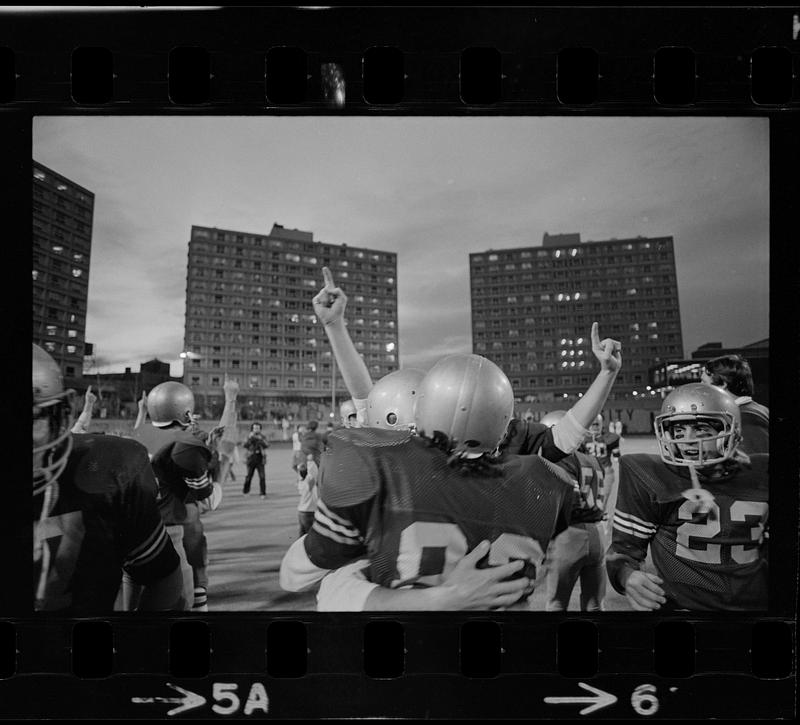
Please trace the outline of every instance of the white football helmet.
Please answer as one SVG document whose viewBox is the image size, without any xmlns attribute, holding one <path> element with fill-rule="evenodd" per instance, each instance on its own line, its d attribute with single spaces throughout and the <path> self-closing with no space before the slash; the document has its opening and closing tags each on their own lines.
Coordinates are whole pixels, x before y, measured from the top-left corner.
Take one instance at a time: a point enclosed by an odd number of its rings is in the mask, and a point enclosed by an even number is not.
<svg viewBox="0 0 800 725">
<path fill-rule="evenodd" d="M 340 404 L 340 416 L 342 425 L 347 428 L 358 427 L 357 416 L 357 410 L 354 402 L 351 398 Z"/>
<path fill-rule="evenodd" d="M 704 383 L 690 383 L 674 389 L 663 401 L 660 414 L 655 418 L 654 426 L 661 459 L 670 465 L 700 467 L 716 464 L 732 458 L 741 439 L 741 414 L 733 396 L 723 389 Z M 718 429 L 718 433 L 712 437 L 674 439 L 670 430 L 676 423 L 709 423 Z M 716 441 L 716 456 L 709 456 L 702 444 L 710 440 Z M 690 446 L 698 451 L 697 458 L 684 458 L 680 448 Z"/>
<path fill-rule="evenodd" d="M 56 481 L 66 466 L 73 442 L 71 432 L 73 421 L 71 401 L 74 391 L 64 389 L 60 368 L 49 354 L 34 343 L 32 353 L 33 431 L 33 493 L 37 494 Z"/>
<path fill-rule="evenodd" d="M 414 423 L 414 412 L 420 384 L 425 376 L 425 372 L 416 368 L 405 368 L 388 374 L 375 383 L 368 396 L 366 411 L 366 426 L 394 430 L 411 428 Z"/>
<path fill-rule="evenodd" d="M 451 452 L 484 453 L 494 451 L 505 432 L 514 410 L 514 398 L 511 385 L 507 377 L 497 365 L 486 358 L 473 354 L 455 354 L 444 357 L 435 364 L 422 381 L 415 416 L 417 432 L 431 439 L 437 431 L 449 438 Z"/>
</svg>

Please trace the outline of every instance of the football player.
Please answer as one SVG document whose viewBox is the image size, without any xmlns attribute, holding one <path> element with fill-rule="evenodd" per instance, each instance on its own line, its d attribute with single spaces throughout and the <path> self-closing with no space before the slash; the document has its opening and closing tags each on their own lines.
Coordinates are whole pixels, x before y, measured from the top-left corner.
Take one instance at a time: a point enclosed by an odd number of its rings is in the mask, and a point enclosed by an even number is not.
<svg viewBox="0 0 800 725">
<path fill-rule="evenodd" d="M 183 595 L 178 556 L 165 530 L 156 503 L 156 485 L 145 448 L 135 441 L 115 436 L 72 434 L 71 390 L 64 390 L 59 366 L 42 348 L 32 345 L 33 432 L 34 586 L 36 611 L 57 612 L 66 616 L 92 616 L 112 613 L 124 570 L 143 589 L 138 608 L 142 610 L 185 610 L 188 604 Z"/>
<path fill-rule="evenodd" d="M 647 611 L 662 609 L 734 611 L 764 610 L 767 605 L 767 563 L 763 537 L 768 517 L 768 454 L 747 455 L 740 451 L 741 431 L 740 411 L 733 397 L 723 389 L 702 383 L 692 383 L 677 388 L 664 399 L 660 413 L 655 420 L 655 432 L 661 455 L 633 454 L 620 457 L 620 483 L 616 510 L 613 519 L 613 538 L 606 557 L 608 576 L 615 589 L 626 596 L 635 610 Z M 656 573 L 644 569 L 648 547 Z"/>
<path fill-rule="evenodd" d="M 746 453 L 769 453 L 769 409 L 753 400 L 754 385 L 751 368 L 747 360 L 738 355 L 725 355 L 707 361 L 701 374 L 702 382 L 723 388 L 733 395 L 740 410 L 742 422 L 742 441 L 739 448 Z"/>
<path fill-rule="evenodd" d="M 415 431 L 372 428 L 338 431 L 331 438 L 319 476 L 320 499 L 311 531 L 292 545 L 281 563 L 280 582 L 284 589 L 298 592 L 317 583 L 330 572 L 346 565 L 363 566 L 362 559 L 369 559 L 369 578 L 351 579 L 343 601 L 323 607 L 341 609 L 451 609 L 476 603 L 451 581 L 459 560 L 482 544 L 474 558 L 503 570 L 487 572 L 483 606 L 508 606 L 530 589 L 542 566 L 546 546 L 554 534 L 566 528 L 573 497 L 573 487 L 565 472 L 538 456 L 493 455 L 513 413 L 514 399 L 508 378 L 493 362 L 476 355 L 449 355 L 438 362 L 422 380 L 415 409 Z M 523 576 L 511 581 L 504 580 L 524 567 Z M 462 569 L 472 570 L 470 558 Z"/>
<path fill-rule="evenodd" d="M 566 611 L 575 585 L 580 579 L 580 611 L 601 611 L 606 589 L 606 577 L 604 557 L 606 542 L 603 525 L 604 515 L 604 472 L 599 459 L 595 456 L 576 451 L 558 461 L 558 465 L 566 470 L 574 485 L 576 494 L 568 528 L 554 538 L 547 553 L 546 567 L 547 611 Z M 539 422 L 543 425 L 552 426 L 567 414 L 565 410 L 548 412 Z"/>
<path fill-rule="evenodd" d="M 600 371 L 588 390 L 552 429 L 529 420 L 512 420 L 500 444 L 500 449 L 509 453 L 529 454 L 537 453 L 552 461 L 556 461 L 577 448 L 584 439 L 589 425 L 604 405 L 621 366 L 621 344 L 609 338 L 600 340 L 597 321 L 592 326 L 590 336 L 593 352 L 600 364 Z M 331 272 L 327 267 L 323 267 L 325 285 L 313 299 L 313 306 L 317 317 L 323 324 L 345 382 L 359 410 L 359 419 L 366 421 L 366 408 L 373 385 L 366 366 L 349 337 L 344 321 L 347 298 L 341 288 L 335 286 Z M 403 391 L 412 396 L 417 383 L 415 376 L 422 371 L 411 373 L 406 379 L 400 376 L 402 370 L 386 376 L 387 384 L 391 383 L 389 396 L 398 398 Z M 413 398 L 402 405 L 402 409 L 413 416 Z M 377 409 L 386 415 L 389 411 L 380 403 Z M 377 421 L 381 415 L 373 415 Z"/>
<path fill-rule="evenodd" d="M 156 386 L 147 396 L 147 409 L 152 425 L 166 436 L 152 456 L 152 466 L 159 485 L 159 506 L 163 520 L 174 537 L 176 527 L 182 527 L 182 538 L 186 559 L 192 571 L 193 611 L 207 611 L 208 565 L 207 543 L 200 517 L 201 512 L 216 508 L 222 495 L 221 485 L 213 481 L 209 475 L 212 452 L 192 430 L 194 419 L 194 397 L 189 387 L 174 381 L 167 381 Z M 235 420 L 235 405 L 239 387 L 237 382 L 226 378 L 224 385 L 225 405 L 220 422 L 220 426 L 232 427 Z"/>
</svg>

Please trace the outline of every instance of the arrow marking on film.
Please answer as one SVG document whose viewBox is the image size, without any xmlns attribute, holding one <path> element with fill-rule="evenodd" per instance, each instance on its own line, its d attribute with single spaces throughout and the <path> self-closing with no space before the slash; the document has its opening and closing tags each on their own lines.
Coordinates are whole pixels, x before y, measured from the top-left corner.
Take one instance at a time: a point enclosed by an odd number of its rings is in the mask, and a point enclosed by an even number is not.
<svg viewBox="0 0 800 725">
<path fill-rule="evenodd" d="M 200 695 L 182 688 L 171 683 L 167 683 L 167 686 L 175 690 L 183 695 L 183 697 L 174 698 L 156 697 L 135 697 L 131 698 L 132 703 L 137 704 L 161 703 L 174 704 L 180 704 L 180 706 L 167 712 L 168 717 L 205 705 L 206 699 Z"/>
<path fill-rule="evenodd" d="M 586 715 L 590 713 L 613 704 L 617 701 L 617 697 L 604 691 L 590 686 L 582 682 L 578 682 L 580 687 L 594 694 L 595 695 L 590 697 L 584 696 L 562 697 L 545 697 L 544 702 L 548 704 L 588 704 L 589 706 L 580 711 L 579 715 Z"/>
</svg>

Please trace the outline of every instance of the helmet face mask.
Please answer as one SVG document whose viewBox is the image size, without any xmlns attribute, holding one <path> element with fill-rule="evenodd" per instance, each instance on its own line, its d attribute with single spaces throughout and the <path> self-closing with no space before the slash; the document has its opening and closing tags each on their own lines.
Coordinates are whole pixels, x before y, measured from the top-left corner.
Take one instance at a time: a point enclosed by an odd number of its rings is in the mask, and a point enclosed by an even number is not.
<svg viewBox="0 0 800 725">
<path fill-rule="evenodd" d="M 342 425 L 347 428 L 351 428 L 360 427 L 357 417 L 357 411 L 353 400 L 350 399 L 343 402 L 340 406 L 340 416 Z"/>
<path fill-rule="evenodd" d="M 692 383 L 676 389 L 664 399 L 661 414 L 655 417 L 654 426 L 661 459 L 669 465 L 702 467 L 715 465 L 732 458 L 741 439 L 741 417 L 737 406 L 732 396 L 722 389 L 702 383 Z"/>
<path fill-rule="evenodd" d="M 471 354 L 457 354 L 444 357 L 428 372 L 421 385 L 415 415 L 416 427 L 420 434 L 432 439 L 438 434 L 447 436 L 451 453 L 485 453 L 494 451 L 505 433 L 514 411 L 514 396 L 509 380 L 498 366 L 486 358 Z"/>
<path fill-rule="evenodd" d="M 72 447 L 72 438 L 71 429 L 73 424 L 72 405 L 73 390 L 64 390 L 60 369 L 51 356 L 40 347 L 33 345 L 32 388 L 33 399 L 32 422 L 33 493 L 37 494 L 56 481 L 67 465 L 68 457 Z"/>
<path fill-rule="evenodd" d="M 420 385 L 426 373 L 418 368 L 405 368 L 389 374 L 380 379 L 373 387 L 368 396 L 366 414 L 368 426 L 392 430 L 404 430 L 413 429 L 415 409 Z"/>
</svg>

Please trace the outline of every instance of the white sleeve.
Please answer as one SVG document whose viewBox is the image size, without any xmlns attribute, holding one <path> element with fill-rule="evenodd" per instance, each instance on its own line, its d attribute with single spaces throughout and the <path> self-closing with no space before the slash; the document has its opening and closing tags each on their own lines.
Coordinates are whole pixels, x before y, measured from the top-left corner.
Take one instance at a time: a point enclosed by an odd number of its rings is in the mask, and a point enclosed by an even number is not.
<svg viewBox="0 0 800 725">
<path fill-rule="evenodd" d="M 330 573 L 322 580 L 317 596 L 317 611 L 363 611 L 368 596 L 378 585 L 368 581 L 366 577 L 366 571 L 369 565 L 369 559 L 362 559 L 337 569 Z"/>
<path fill-rule="evenodd" d="M 570 409 L 552 428 L 553 441 L 558 448 L 566 453 L 572 453 L 580 446 L 585 437 L 589 433 L 588 429 L 583 428 L 573 415 Z"/>
<path fill-rule="evenodd" d="M 279 581 L 281 588 L 287 591 L 298 592 L 309 588 L 321 580 L 330 570 L 317 567 L 309 559 L 304 546 L 305 535 L 293 543 L 282 559 L 280 569 Z"/>
</svg>

